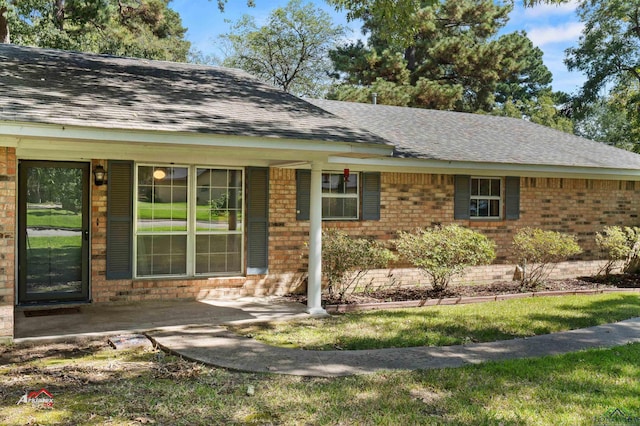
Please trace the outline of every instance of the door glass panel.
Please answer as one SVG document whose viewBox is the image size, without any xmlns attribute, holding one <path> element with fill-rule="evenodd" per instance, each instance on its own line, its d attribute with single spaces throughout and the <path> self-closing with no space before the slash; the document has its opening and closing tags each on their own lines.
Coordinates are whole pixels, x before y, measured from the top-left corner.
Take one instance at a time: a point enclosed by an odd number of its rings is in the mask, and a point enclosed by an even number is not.
<svg viewBox="0 0 640 426">
<path fill-rule="evenodd" d="M 26 172 L 26 239 L 24 267 L 26 271 L 24 284 L 27 297 L 42 295 L 49 293 L 66 294 L 77 294 L 83 292 L 83 275 L 82 271 L 83 253 L 83 172 L 82 168 L 56 167 L 29 167 Z"/>
</svg>

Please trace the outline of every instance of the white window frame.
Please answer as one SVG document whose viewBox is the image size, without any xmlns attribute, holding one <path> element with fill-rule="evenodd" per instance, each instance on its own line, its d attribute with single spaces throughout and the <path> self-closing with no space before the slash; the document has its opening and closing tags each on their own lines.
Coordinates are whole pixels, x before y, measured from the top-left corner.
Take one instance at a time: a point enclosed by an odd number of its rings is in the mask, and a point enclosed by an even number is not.
<svg viewBox="0 0 640 426">
<path fill-rule="evenodd" d="M 356 213 L 355 217 L 325 217 L 323 214 L 322 221 L 355 221 L 359 220 L 360 214 L 360 190 L 361 184 L 359 172 L 354 172 L 349 175 L 350 178 L 355 176 L 357 179 L 356 192 L 355 194 L 341 193 L 328 193 L 322 192 L 322 200 L 327 199 L 343 199 L 352 198 L 356 200 Z M 344 171 L 322 171 L 322 178 L 324 183 L 324 177 L 328 174 L 330 180 L 332 175 L 340 175 L 344 176 Z"/>
<path fill-rule="evenodd" d="M 188 278 L 223 277 L 243 276 L 246 272 L 245 257 L 245 225 L 246 211 L 245 198 L 246 172 L 244 167 L 231 167 L 222 165 L 180 164 L 145 163 L 136 163 L 134 176 L 133 205 L 133 279 L 155 279 Z M 138 183 L 139 167 L 162 167 L 187 168 L 187 224 L 186 274 L 168 275 L 152 275 L 138 276 L 137 268 L 138 240 L 138 206 L 139 188 Z M 241 271 L 226 273 L 202 273 L 196 274 L 196 234 L 197 190 L 197 179 L 193 178 L 199 169 L 208 169 L 236 170 L 241 172 L 242 180 L 241 194 L 242 212 L 242 218 L 238 223 L 239 231 L 229 232 L 241 235 L 240 259 Z M 184 231 L 165 231 L 152 234 L 139 234 L 142 235 L 184 235 Z"/>
<path fill-rule="evenodd" d="M 504 179 L 500 177 L 490 176 L 472 176 L 470 179 L 470 198 L 469 202 L 470 214 L 470 219 L 475 220 L 499 220 L 503 218 L 504 200 Z M 498 200 L 499 204 L 498 210 L 500 215 L 496 216 L 475 216 L 471 214 L 471 202 L 475 200 L 477 201 L 484 200 L 491 201 Z M 492 195 L 473 195 L 473 180 L 481 180 L 500 181 L 500 195 L 496 196 Z"/>
</svg>

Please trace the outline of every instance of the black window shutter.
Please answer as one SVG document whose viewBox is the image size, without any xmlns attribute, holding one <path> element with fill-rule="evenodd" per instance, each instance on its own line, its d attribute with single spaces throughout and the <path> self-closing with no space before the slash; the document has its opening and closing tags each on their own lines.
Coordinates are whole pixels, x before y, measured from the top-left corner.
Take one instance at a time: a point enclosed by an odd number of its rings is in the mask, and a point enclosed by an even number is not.
<svg viewBox="0 0 640 426">
<path fill-rule="evenodd" d="M 133 245 L 133 163 L 128 161 L 108 161 L 107 220 L 106 279 L 132 279 Z"/>
<path fill-rule="evenodd" d="M 269 168 L 252 168 L 247 168 L 247 262 L 247 275 L 263 274 L 267 274 L 268 270 L 268 245 L 269 181 Z"/>
<path fill-rule="evenodd" d="M 380 203 L 381 181 L 381 174 L 378 172 L 374 172 L 370 173 L 362 173 L 362 220 L 380 220 Z"/>
<path fill-rule="evenodd" d="M 466 175 L 456 175 L 454 183 L 454 219 L 470 219 L 470 176 Z"/>
<path fill-rule="evenodd" d="M 310 201 L 311 179 L 311 171 L 299 169 L 300 170 L 296 170 L 296 211 L 297 213 L 296 220 L 309 220 L 310 216 Z"/>
<path fill-rule="evenodd" d="M 519 219 L 520 215 L 520 177 L 506 177 L 505 182 L 505 214 L 507 220 L 515 220 Z"/>
</svg>

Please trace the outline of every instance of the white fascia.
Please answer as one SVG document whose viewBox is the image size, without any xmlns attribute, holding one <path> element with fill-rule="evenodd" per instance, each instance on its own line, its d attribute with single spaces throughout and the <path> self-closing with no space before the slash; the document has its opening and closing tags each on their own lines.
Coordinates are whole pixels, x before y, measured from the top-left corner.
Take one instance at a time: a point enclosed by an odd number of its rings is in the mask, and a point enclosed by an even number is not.
<svg viewBox="0 0 640 426">
<path fill-rule="evenodd" d="M 45 124 L 21 122 L 0 122 L 0 137 L 6 136 L 8 140 L 27 138 L 46 139 L 73 140 L 89 142 L 116 142 L 181 146 L 195 146 L 237 149 L 262 149 L 292 151 L 321 152 L 349 156 L 392 156 L 393 147 L 389 145 L 379 144 L 353 143 L 334 141 L 308 140 L 257 136 L 256 137 L 167 131 L 146 131 L 134 129 L 120 129 L 87 127 L 53 124 Z"/>
<path fill-rule="evenodd" d="M 416 173 L 451 174 L 466 174 L 482 176 L 499 176 L 510 175 L 528 177 L 580 178 L 587 179 L 620 180 L 640 181 L 640 169 L 624 169 L 572 166 L 501 163 L 482 163 L 419 159 L 395 158 L 375 158 L 363 159 L 340 156 L 331 156 L 327 159 L 329 164 L 335 164 L 338 168 L 352 166 L 364 171 L 374 171 Z"/>
</svg>

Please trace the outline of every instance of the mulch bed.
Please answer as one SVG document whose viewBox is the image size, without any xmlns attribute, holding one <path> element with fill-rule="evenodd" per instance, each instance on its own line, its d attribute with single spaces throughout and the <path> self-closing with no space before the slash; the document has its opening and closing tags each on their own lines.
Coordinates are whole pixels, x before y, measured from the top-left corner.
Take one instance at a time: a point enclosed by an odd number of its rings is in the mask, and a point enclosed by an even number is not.
<svg viewBox="0 0 640 426">
<path fill-rule="evenodd" d="M 573 279 L 550 280 L 538 286 L 534 289 L 522 289 L 519 282 L 513 281 L 504 281 L 487 284 L 463 285 L 451 285 L 443 292 L 435 292 L 431 286 L 409 287 L 397 287 L 381 289 L 365 293 L 349 294 L 342 300 L 332 298 L 327 294 L 323 294 L 323 305 L 352 304 L 407 301 L 461 297 L 494 296 L 527 292 L 593 290 L 624 288 L 640 288 L 640 275 L 630 275 L 618 275 L 586 277 L 581 277 Z M 306 304 L 306 295 L 290 295 L 289 298 Z"/>
</svg>

